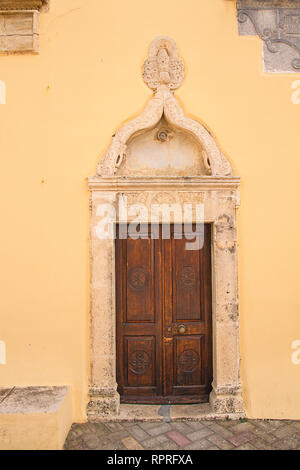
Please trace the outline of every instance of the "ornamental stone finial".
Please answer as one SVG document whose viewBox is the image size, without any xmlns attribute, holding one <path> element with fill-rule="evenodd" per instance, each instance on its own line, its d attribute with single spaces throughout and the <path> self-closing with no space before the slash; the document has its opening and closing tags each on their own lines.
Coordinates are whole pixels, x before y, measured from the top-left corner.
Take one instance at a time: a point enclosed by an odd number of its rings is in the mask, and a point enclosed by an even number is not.
<svg viewBox="0 0 300 470">
<path fill-rule="evenodd" d="M 174 40 L 167 36 L 159 36 L 152 41 L 149 51 L 149 56 L 146 60 L 143 67 L 143 77 L 145 82 L 149 88 L 155 91 L 162 85 L 167 85 L 172 90 L 179 88 L 183 81 L 184 75 L 184 65 L 182 60 L 178 56 L 177 46 Z"/>
</svg>

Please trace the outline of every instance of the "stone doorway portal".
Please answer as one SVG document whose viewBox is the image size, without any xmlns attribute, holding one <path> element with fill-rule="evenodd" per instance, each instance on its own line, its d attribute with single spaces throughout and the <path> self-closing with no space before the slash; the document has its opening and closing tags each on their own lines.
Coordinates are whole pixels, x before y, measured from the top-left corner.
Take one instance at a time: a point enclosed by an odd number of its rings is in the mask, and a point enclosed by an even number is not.
<svg viewBox="0 0 300 470">
<path fill-rule="evenodd" d="M 197 208 L 201 208 L 202 222 L 211 226 L 211 262 L 212 290 L 211 294 L 212 326 L 212 389 L 209 395 L 211 411 L 218 416 L 228 415 L 232 417 L 244 415 L 244 407 L 241 392 L 240 371 L 236 209 L 239 205 L 239 178 L 233 175 L 230 163 L 221 152 L 212 136 L 202 124 L 185 116 L 173 93 L 183 81 L 183 61 L 178 57 L 176 43 L 168 37 L 158 37 L 151 43 L 149 56 L 144 65 L 144 80 L 154 93 L 141 115 L 125 124 L 115 135 L 111 144 L 98 166 L 97 175 L 88 179 L 91 196 L 91 370 L 90 401 L 88 405 L 88 415 L 90 419 L 116 419 L 120 412 L 120 396 L 117 389 L 116 298 L 115 260 L 116 256 L 115 224 L 148 223 L 154 207 L 161 209 L 159 224 L 182 224 L 183 218 L 189 224 L 198 223 Z M 143 408 L 138 415 L 143 416 Z"/>
</svg>

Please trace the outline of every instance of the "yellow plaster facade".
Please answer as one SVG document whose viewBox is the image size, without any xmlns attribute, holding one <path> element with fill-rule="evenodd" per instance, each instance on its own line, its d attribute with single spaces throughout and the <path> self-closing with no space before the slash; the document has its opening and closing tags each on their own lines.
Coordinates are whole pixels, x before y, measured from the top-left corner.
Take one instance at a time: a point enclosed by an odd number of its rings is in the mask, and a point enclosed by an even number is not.
<svg viewBox="0 0 300 470">
<path fill-rule="evenodd" d="M 241 180 L 241 206 L 238 211 L 241 374 L 246 413 L 249 418 L 300 418 L 300 364 L 292 360 L 292 343 L 300 339 L 300 292 L 299 287 L 300 253 L 299 189 L 298 176 L 300 170 L 299 145 L 300 104 L 296 104 L 295 95 L 299 74 L 263 74 L 260 38 L 238 36 L 235 2 L 223 0 L 152 1 L 136 0 L 105 2 L 97 0 L 51 0 L 49 12 L 40 15 L 40 55 L 4 55 L 0 57 L 0 80 L 6 84 L 6 105 L 0 105 L 1 179 L 1 253 L 0 340 L 6 344 L 6 364 L 0 364 L 0 387 L 70 385 L 73 393 L 73 421 L 85 421 L 90 371 L 89 314 L 89 195 L 86 177 L 95 173 L 98 161 L 110 143 L 111 135 L 128 117 L 139 113 L 151 93 L 142 81 L 140 72 L 151 40 L 160 34 L 174 38 L 185 61 L 185 81 L 176 94 L 186 110 L 210 129 Z"/>
</svg>

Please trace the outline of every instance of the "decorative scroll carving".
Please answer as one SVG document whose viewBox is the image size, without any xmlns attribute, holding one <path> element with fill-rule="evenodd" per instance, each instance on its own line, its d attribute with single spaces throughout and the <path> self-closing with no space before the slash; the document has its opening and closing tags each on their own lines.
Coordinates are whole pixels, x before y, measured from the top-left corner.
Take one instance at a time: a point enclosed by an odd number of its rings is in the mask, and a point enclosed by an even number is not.
<svg viewBox="0 0 300 470">
<path fill-rule="evenodd" d="M 238 19 L 239 23 L 244 23 L 248 20 L 250 20 L 254 27 L 257 34 L 262 40 L 265 44 L 269 52 L 274 53 L 278 53 L 279 49 L 278 47 L 280 44 L 284 44 L 288 46 L 292 49 L 297 53 L 299 57 L 292 60 L 291 64 L 295 71 L 299 71 L 300 69 L 300 47 L 296 46 L 298 45 L 287 38 L 281 37 L 280 30 L 281 29 L 283 33 L 287 34 L 285 30 L 287 18 L 285 17 L 279 25 L 278 30 L 273 30 L 269 28 L 266 28 L 261 31 L 256 22 L 254 18 L 249 11 L 241 10 L 238 13 Z M 298 16 L 298 22 L 300 17 Z"/>
<path fill-rule="evenodd" d="M 265 71 L 270 72 L 299 72 L 300 68 L 300 0 L 237 0 L 237 15 L 240 35 L 251 35 L 256 34 L 263 41 L 264 47 L 264 52 L 263 56 Z"/>
<path fill-rule="evenodd" d="M 178 192 L 178 196 L 181 203 L 181 204 L 202 203 L 204 202 L 205 198 L 205 192 L 188 192 L 184 191 L 186 192 Z"/>
<path fill-rule="evenodd" d="M 164 111 L 166 120 L 171 124 L 180 129 L 186 130 L 194 136 L 205 150 L 203 152 L 203 159 L 206 169 L 214 176 L 223 176 L 230 175 L 232 171 L 231 166 L 227 159 L 222 154 L 215 141 L 211 135 L 202 124 L 186 116 L 175 97 L 170 93 L 165 101 Z"/>
<path fill-rule="evenodd" d="M 143 75 L 146 84 L 155 91 L 154 97 L 148 102 L 141 115 L 127 123 L 117 131 L 110 146 L 98 166 L 97 174 L 101 176 L 113 176 L 117 171 L 126 155 L 126 145 L 129 139 L 136 133 L 154 128 L 159 122 L 163 115 L 169 124 L 192 135 L 203 149 L 203 160 L 207 172 L 213 176 L 226 176 L 232 173 L 230 164 L 222 154 L 212 136 L 203 125 L 190 118 L 186 117 L 183 110 L 171 91 L 180 86 L 183 80 L 183 62 L 177 55 L 177 48 L 175 42 L 170 38 L 162 36 L 157 38 L 151 43 L 149 56 L 144 65 Z"/>
<path fill-rule="evenodd" d="M 152 197 L 151 203 L 154 204 L 172 204 L 177 202 L 176 197 L 172 192 L 159 192 Z"/>
<path fill-rule="evenodd" d="M 119 129 L 113 138 L 113 140 L 104 157 L 100 162 L 98 166 L 97 175 L 109 176 L 114 174 L 120 166 L 125 155 L 126 147 L 126 143 L 132 135 L 139 131 L 148 130 L 156 126 L 156 125 L 161 119 L 163 112 L 163 98 L 161 93 L 157 93 L 148 103 L 141 114 L 141 115 L 125 124 L 124 126 Z"/>
</svg>

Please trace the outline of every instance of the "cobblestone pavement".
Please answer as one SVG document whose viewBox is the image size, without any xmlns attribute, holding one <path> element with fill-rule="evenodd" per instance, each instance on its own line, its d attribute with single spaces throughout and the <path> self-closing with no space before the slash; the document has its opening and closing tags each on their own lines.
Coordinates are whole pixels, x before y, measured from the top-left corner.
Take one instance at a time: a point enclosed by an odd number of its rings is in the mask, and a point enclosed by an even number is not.
<svg viewBox="0 0 300 470">
<path fill-rule="evenodd" d="M 247 420 L 229 421 L 212 421 L 148 422 L 118 422 L 73 424 L 66 441 L 65 450 L 141 450 L 145 449 L 154 450 L 255 450 L 300 450 L 300 421 L 254 420 Z"/>
</svg>

